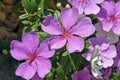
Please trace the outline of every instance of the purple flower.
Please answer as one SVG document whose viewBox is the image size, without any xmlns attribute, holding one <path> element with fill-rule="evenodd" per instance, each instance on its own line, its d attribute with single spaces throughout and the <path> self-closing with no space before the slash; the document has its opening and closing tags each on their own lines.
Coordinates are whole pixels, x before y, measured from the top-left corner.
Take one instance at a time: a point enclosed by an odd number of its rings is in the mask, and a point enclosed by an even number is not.
<svg viewBox="0 0 120 80">
<path fill-rule="evenodd" d="M 67 43 L 67 47 L 66 45 L 68 52 L 69 50 L 69 53 L 77 52 L 81 52 L 83 50 L 84 46 L 84 40 L 80 37 L 86 37 L 92 35 L 94 33 L 95 29 L 94 25 L 92 23 L 90 18 L 86 17 L 82 18 L 83 19 L 78 20 L 78 13 L 77 9 L 73 8 L 67 8 L 63 9 L 60 15 L 61 21 L 62 22 L 57 22 L 59 21 L 54 18 L 50 16 L 46 17 L 43 22 L 42 26 L 42 30 L 48 33 L 49 34 L 53 35 L 50 39 L 50 48 L 53 49 L 59 49 L 65 46 L 66 42 Z M 59 24 L 62 23 L 61 25 Z"/>
<path fill-rule="evenodd" d="M 102 5 L 102 7 L 100 11 L 97 16 L 100 21 L 101 21 L 103 30 L 107 31 L 108 33 L 111 29 L 115 34 L 120 35 L 120 26 L 119 28 L 120 24 L 120 2 L 115 3 L 112 1 L 107 2 L 109 1 L 105 1 Z"/>
<path fill-rule="evenodd" d="M 101 37 L 101 36 L 105 38 L 108 38 L 109 39 L 111 44 L 114 44 L 118 42 L 119 38 L 115 33 L 112 32 L 114 31 L 111 31 L 107 32 L 102 29 L 102 27 L 101 23 L 97 23 L 96 25 L 95 23 L 96 29 L 96 35 L 97 37 Z"/>
<path fill-rule="evenodd" d="M 36 73 L 38 74 L 40 78 L 44 78 L 45 75 L 50 72 L 51 68 L 51 63 L 49 59 L 47 59 L 53 56 L 55 52 L 54 50 L 50 51 L 49 49 L 47 40 L 42 42 L 40 45 L 41 46 L 37 46 L 39 45 L 39 35 L 38 37 L 37 33 L 34 32 L 30 32 L 25 34 L 22 36 L 22 42 L 15 40 L 12 41 L 10 46 L 11 50 L 10 48 L 10 52 L 12 56 L 12 57 L 19 61 L 23 60 L 27 61 L 25 62 L 20 64 L 15 73 L 16 73 L 17 77 L 18 76 L 24 77 L 23 78 L 28 80 L 32 78 L 33 78 L 33 75 L 34 77 Z"/>
<path fill-rule="evenodd" d="M 113 58 L 115 58 L 117 54 L 116 49 L 114 45 L 110 45 L 109 39 L 103 38 L 104 37 L 100 37 L 96 38 L 92 38 L 89 40 L 91 44 L 91 46 L 89 48 L 89 52 L 87 54 L 83 54 L 83 57 L 87 59 L 89 62 L 91 59 L 91 57 L 95 46 L 97 45 L 100 47 L 100 51 L 98 56 L 100 60 L 101 59 L 103 67 L 104 68 L 106 68 L 112 66 L 114 62 Z"/>
<path fill-rule="evenodd" d="M 33 78 L 31 79 L 34 80 L 45 80 L 41 78 L 41 76 L 40 78 L 38 74 L 35 74 Z"/>
<path fill-rule="evenodd" d="M 101 71 L 104 77 L 105 78 L 99 79 L 94 78 L 91 72 L 91 67 L 90 66 L 86 66 L 82 71 L 77 71 L 71 76 L 72 78 L 72 80 L 109 80 L 109 78 L 112 72 L 112 68 L 111 67 L 105 68 L 107 69 L 102 69 Z"/>
<path fill-rule="evenodd" d="M 96 80 L 92 75 L 91 71 L 91 67 L 88 66 L 86 67 L 81 71 L 76 71 L 72 76 L 72 80 Z"/>
<path fill-rule="evenodd" d="M 109 79 L 112 72 L 112 67 L 107 67 L 109 68 L 103 69 L 101 71 L 104 76 L 104 78 L 99 80 L 111 80 Z"/>
<path fill-rule="evenodd" d="M 99 6 L 97 4 L 101 3 L 105 0 L 68 0 L 69 3 L 73 5 L 72 6 L 78 9 L 79 13 L 80 14 L 84 13 L 83 12 L 88 15 L 89 14 L 97 14 L 100 10 Z"/>
<path fill-rule="evenodd" d="M 120 74 L 120 40 L 117 44 L 117 51 L 118 53 L 115 59 L 115 65 L 117 68 L 117 73 Z"/>
</svg>

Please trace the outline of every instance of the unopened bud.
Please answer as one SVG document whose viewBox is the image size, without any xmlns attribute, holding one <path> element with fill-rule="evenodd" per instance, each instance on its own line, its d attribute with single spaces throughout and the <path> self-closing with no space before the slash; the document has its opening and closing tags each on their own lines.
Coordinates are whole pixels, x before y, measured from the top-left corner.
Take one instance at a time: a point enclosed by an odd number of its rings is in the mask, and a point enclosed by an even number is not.
<svg viewBox="0 0 120 80">
<path fill-rule="evenodd" d="M 72 7 L 68 4 L 66 4 L 66 8 L 70 8 Z"/>
<path fill-rule="evenodd" d="M 4 49 L 3 51 L 2 49 L 2 52 L 4 55 L 8 54 L 8 50 Z"/>
<path fill-rule="evenodd" d="M 59 10 L 62 6 L 61 2 L 57 2 L 56 6 Z"/>
</svg>

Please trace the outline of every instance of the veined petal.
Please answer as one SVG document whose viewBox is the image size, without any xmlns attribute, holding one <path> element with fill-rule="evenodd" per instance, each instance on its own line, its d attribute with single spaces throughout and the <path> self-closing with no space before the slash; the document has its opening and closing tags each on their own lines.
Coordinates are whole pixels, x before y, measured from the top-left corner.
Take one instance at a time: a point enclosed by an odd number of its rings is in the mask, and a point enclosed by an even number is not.
<svg viewBox="0 0 120 80">
<path fill-rule="evenodd" d="M 112 45 L 110 45 L 107 50 L 105 50 L 101 52 L 101 56 L 103 56 L 107 58 L 115 58 L 117 55 L 116 47 Z"/>
<path fill-rule="evenodd" d="M 109 21 L 105 20 L 103 20 L 102 23 L 103 30 L 107 31 L 108 32 L 112 29 L 113 25 L 113 23 Z"/>
<path fill-rule="evenodd" d="M 45 58 L 49 58 L 53 56 L 55 52 L 55 50 L 50 50 L 48 43 L 48 40 L 46 40 L 42 42 L 39 47 L 37 52 L 38 56 L 44 57 Z"/>
<path fill-rule="evenodd" d="M 31 65 L 30 66 L 28 62 L 23 62 L 25 63 L 20 64 L 15 73 L 16 73 L 17 76 L 20 76 L 24 78 L 24 79 L 28 79 L 28 80 L 32 78 L 35 74 L 36 73 L 36 69 Z"/>
<path fill-rule="evenodd" d="M 99 4 L 100 3 L 104 2 L 104 0 L 91 0 L 91 2 Z"/>
<path fill-rule="evenodd" d="M 66 42 L 67 41 L 65 37 L 59 36 L 53 36 L 49 39 L 49 43 L 50 47 L 52 50 L 59 49 L 65 46 Z"/>
<path fill-rule="evenodd" d="M 115 8 L 115 3 L 112 1 L 108 1 L 110 2 L 106 1 L 102 3 L 102 8 L 104 8 L 107 12 L 108 15 L 112 15 L 110 14 L 113 13 L 113 9 Z"/>
<path fill-rule="evenodd" d="M 99 6 L 98 6 L 95 4 L 91 4 L 90 6 L 85 8 L 84 12 L 86 13 L 84 14 L 97 14 L 100 10 Z"/>
<path fill-rule="evenodd" d="M 12 57 L 18 60 L 23 60 L 27 58 L 27 51 L 23 45 L 22 42 L 16 41 L 18 40 L 13 40 L 10 45 L 10 53 Z"/>
<path fill-rule="evenodd" d="M 42 26 L 41 27 L 43 31 L 49 34 L 54 35 L 59 35 L 63 34 L 63 31 L 58 21 L 59 20 L 57 20 L 51 16 L 47 16 L 44 20 Z"/>
<path fill-rule="evenodd" d="M 102 61 L 103 63 L 102 64 L 104 68 L 111 67 L 113 65 L 114 61 L 113 59 L 105 58 L 107 57 L 102 57 Z"/>
<path fill-rule="evenodd" d="M 39 41 L 39 37 L 36 32 L 32 32 L 34 31 L 27 33 L 26 33 L 22 36 L 22 40 L 23 44 L 25 47 L 29 52 L 30 53 L 31 53 L 35 52 L 37 45 L 38 47 Z M 32 44 L 32 45 L 31 46 L 31 44 Z"/>
<path fill-rule="evenodd" d="M 52 65 L 51 67 L 51 63 L 49 59 L 43 58 L 39 57 L 41 58 L 37 58 L 35 61 L 37 65 L 37 72 L 39 76 L 39 77 L 44 78 L 46 74 L 48 74 L 50 72 Z"/>
<path fill-rule="evenodd" d="M 77 24 L 78 25 L 73 26 L 73 28 L 71 30 L 71 34 L 73 34 L 78 35 L 82 37 L 86 37 L 91 35 L 95 32 L 95 28 L 91 21 L 91 19 L 87 17 L 85 17 L 81 19 Z"/>
<path fill-rule="evenodd" d="M 63 25 L 67 32 L 67 30 L 68 30 L 77 22 L 79 14 L 78 15 L 78 10 L 75 8 L 64 8 L 61 13 L 60 16 L 61 16 L 61 20 Z"/>
<path fill-rule="evenodd" d="M 120 35 L 120 23 L 116 24 L 116 26 L 113 26 L 112 30 L 115 34 Z"/>
<path fill-rule="evenodd" d="M 82 38 L 74 36 L 68 38 L 67 49 L 69 52 L 70 53 L 77 52 L 81 52 L 83 50 L 84 46 L 84 40 Z"/>
</svg>

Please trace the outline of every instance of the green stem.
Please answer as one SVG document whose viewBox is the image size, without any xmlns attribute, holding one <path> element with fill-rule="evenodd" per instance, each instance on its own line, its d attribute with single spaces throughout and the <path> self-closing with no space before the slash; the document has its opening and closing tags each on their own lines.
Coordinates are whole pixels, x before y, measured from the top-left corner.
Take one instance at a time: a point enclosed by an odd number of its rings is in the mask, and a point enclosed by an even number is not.
<svg viewBox="0 0 120 80">
<path fill-rule="evenodd" d="M 70 55 L 70 54 L 69 52 L 68 56 L 70 60 L 72 67 L 73 65 L 73 70 L 76 71 L 76 68 L 74 63 Z"/>
</svg>

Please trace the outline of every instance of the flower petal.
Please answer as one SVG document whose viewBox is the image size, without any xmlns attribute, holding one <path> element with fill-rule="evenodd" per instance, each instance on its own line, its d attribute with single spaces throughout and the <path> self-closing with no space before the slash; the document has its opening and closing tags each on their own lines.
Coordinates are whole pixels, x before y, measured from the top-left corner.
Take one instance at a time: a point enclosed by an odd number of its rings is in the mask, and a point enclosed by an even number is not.
<svg viewBox="0 0 120 80">
<path fill-rule="evenodd" d="M 103 20 L 102 23 L 103 30 L 104 30 L 108 32 L 112 29 L 113 25 L 113 23 L 106 20 Z"/>
<path fill-rule="evenodd" d="M 112 1 L 107 2 L 109 1 L 104 1 L 106 2 L 102 3 L 102 8 L 104 8 L 107 12 L 108 16 L 109 14 L 110 16 L 113 11 L 115 7 L 115 3 Z"/>
<path fill-rule="evenodd" d="M 90 61 L 91 59 L 92 53 L 90 52 L 86 53 L 81 55 L 87 60 Z"/>
<path fill-rule="evenodd" d="M 97 17 L 100 21 L 104 21 L 102 20 L 107 19 L 107 11 L 103 8 L 101 8 L 99 14 L 98 12 Z"/>
<path fill-rule="evenodd" d="M 97 46 L 96 45 L 100 46 L 101 50 L 106 50 L 109 46 L 110 44 L 109 39 L 107 39 L 103 37 L 99 37 L 97 38 L 93 38 L 89 39 L 89 40 L 93 47 Z"/>
<path fill-rule="evenodd" d="M 77 52 L 81 52 L 83 50 L 84 46 L 84 40 L 82 38 L 74 36 L 68 38 L 67 49 L 69 52 L 70 53 Z"/>
<path fill-rule="evenodd" d="M 62 11 L 60 17 L 61 15 L 61 20 L 63 25 L 66 30 L 69 30 L 70 28 L 71 27 L 76 23 L 79 15 L 78 12 L 78 10 L 74 8 L 64 8 Z"/>
<path fill-rule="evenodd" d="M 71 30 L 71 34 L 75 34 L 81 36 L 82 37 L 86 37 L 91 35 L 95 32 L 95 28 L 91 21 L 91 19 L 87 17 L 85 17 L 81 19 L 77 24 L 78 25 L 73 26 L 73 28 Z"/>
<path fill-rule="evenodd" d="M 15 73 L 16 73 L 17 76 L 20 76 L 24 78 L 25 79 L 30 79 L 35 75 L 36 71 L 36 70 L 31 64 L 30 66 L 28 62 L 23 62 L 25 63 L 20 64 Z"/>
<path fill-rule="evenodd" d="M 30 53 L 31 53 L 35 52 L 37 45 L 38 47 L 39 41 L 39 37 L 36 32 L 32 32 L 34 31 L 27 33 L 26 33 L 22 36 L 22 40 L 23 44 L 25 47 L 29 52 Z M 31 46 L 31 44 L 32 44 L 32 45 Z"/>
<path fill-rule="evenodd" d="M 98 4 L 104 2 L 104 0 L 92 0 L 90 1 Z"/>
<path fill-rule="evenodd" d="M 45 80 L 41 78 L 40 78 L 38 74 L 35 74 L 33 78 L 31 79 L 34 80 Z"/>
<path fill-rule="evenodd" d="M 80 6 L 77 8 L 79 12 L 79 15 L 82 15 L 84 11 L 85 10 L 81 7 L 83 6 Z"/>
<path fill-rule="evenodd" d="M 41 58 L 38 58 L 35 60 L 37 65 L 37 72 L 39 76 L 39 77 L 44 78 L 46 74 L 48 74 L 50 72 L 52 65 L 51 67 L 51 63 L 49 59 L 43 58 L 39 57 Z"/>
<path fill-rule="evenodd" d="M 113 59 L 109 59 L 105 57 L 102 57 L 102 61 L 103 63 L 102 64 L 104 68 L 111 67 L 113 65 L 114 61 Z"/>
<path fill-rule="evenodd" d="M 112 30 L 115 34 L 120 35 L 120 23 L 119 23 L 115 26 L 113 26 Z"/>
<path fill-rule="evenodd" d="M 52 36 L 49 40 L 50 47 L 52 50 L 57 49 L 59 49 L 65 46 L 66 42 L 66 38 L 61 36 Z"/>
<path fill-rule="evenodd" d="M 101 52 L 101 56 L 103 56 L 107 58 L 115 58 L 117 55 L 116 47 L 112 45 L 110 45 L 107 50 L 105 50 Z"/>
<path fill-rule="evenodd" d="M 42 26 L 41 27 L 43 31 L 49 34 L 54 35 L 58 35 L 63 34 L 63 31 L 58 21 L 59 20 L 57 20 L 54 18 L 50 16 L 47 16 L 44 20 Z"/>
<path fill-rule="evenodd" d="M 16 41 L 18 40 L 13 40 L 10 45 L 10 53 L 12 57 L 18 60 L 23 60 L 27 58 L 27 51 L 23 45 L 22 42 Z"/>
<path fill-rule="evenodd" d="M 48 40 L 46 40 L 42 42 L 39 47 L 37 52 L 38 56 L 44 57 L 45 58 L 49 58 L 53 56 L 55 52 L 55 50 L 51 50 L 49 49 Z"/>
<path fill-rule="evenodd" d="M 84 12 L 86 13 L 84 14 L 97 14 L 100 10 L 99 6 L 98 6 L 95 4 L 91 4 L 90 6 L 85 8 Z"/>
<path fill-rule="evenodd" d="M 112 32 L 114 31 L 110 31 L 108 34 L 107 38 L 111 39 L 110 40 L 111 45 L 113 43 L 114 44 L 118 42 L 119 41 L 119 37 L 114 33 Z"/>
</svg>

